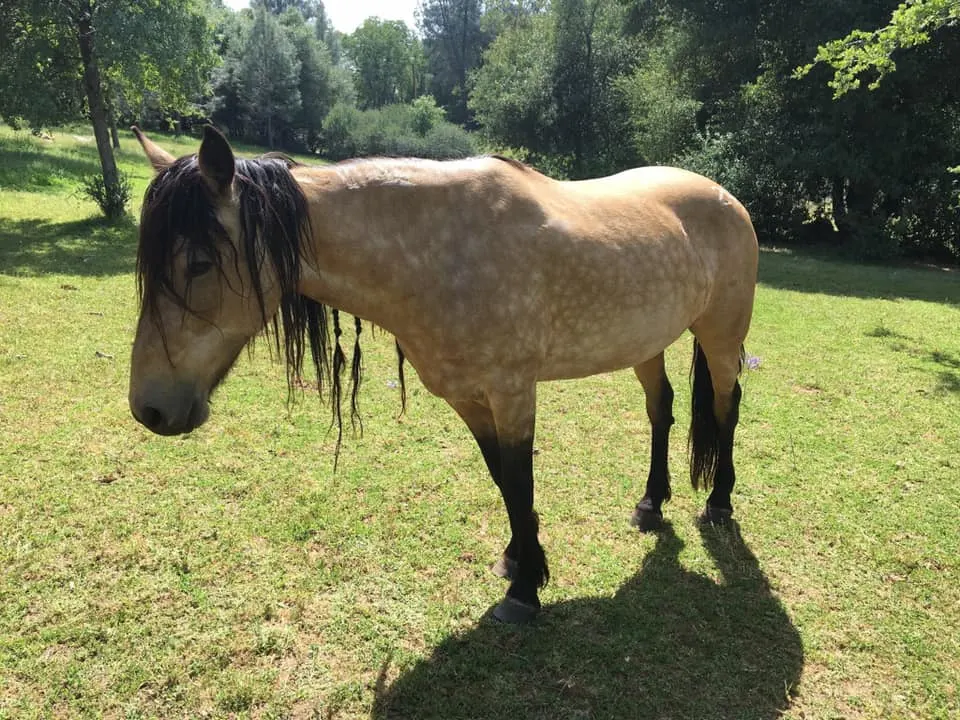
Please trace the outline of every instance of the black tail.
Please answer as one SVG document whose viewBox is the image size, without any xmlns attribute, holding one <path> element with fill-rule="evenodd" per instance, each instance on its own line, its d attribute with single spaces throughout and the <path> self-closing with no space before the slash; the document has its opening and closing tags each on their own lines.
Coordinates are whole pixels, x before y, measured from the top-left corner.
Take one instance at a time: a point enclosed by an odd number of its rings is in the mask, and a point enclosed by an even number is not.
<svg viewBox="0 0 960 720">
<path fill-rule="evenodd" d="M 688 447 L 690 455 L 690 472 L 692 485 L 695 490 L 711 488 L 717 470 L 720 448 L 720 429 L 714 411 L 714 388 L 706 357 L 696 337 L 693 344 L 693 356 L 691 368 L 692 389 L 691 408 L 691 422 L 688 440 Z M 740 355 L 740 366 L 742 370 L 746 350 L 741 346 Z"/>
<path fill-rule="evenodd" d="M 705 355 L 696 337 L 693 343 L 693 355 L 691 369 L 692 390 L 691 407 L 691 421 L 688 439 L 688 448 L 690 456 L 690 474 L 694 490 L 707 489 L 712 485 L 717 466 L 719 454 L 719 430 L 714 411 L 714 392 L 712 380 Z"/>
</svg>

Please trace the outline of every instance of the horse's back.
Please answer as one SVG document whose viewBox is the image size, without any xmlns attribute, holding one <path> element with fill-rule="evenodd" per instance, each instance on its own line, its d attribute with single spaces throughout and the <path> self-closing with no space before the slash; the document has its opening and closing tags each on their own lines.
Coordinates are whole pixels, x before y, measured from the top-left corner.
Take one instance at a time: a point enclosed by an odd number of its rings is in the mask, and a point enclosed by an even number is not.
<svg viewBox="0 0 960 720">
<path fill-rule="evenodd" d="M 499 289 L 485 307 L 495 315 L 502 308 L 504 323 L 524 330 L 523 341 L 538 365 L 537 378 L 543 380 L 583 376 L 640 364 L 663 350 L 710 309 L 719 291 L 725 303 L 751 304 L 756 272 L 757 242 L 747 212 L 729 193 L 707 178 L 679 169 L 655 167 L 632 170 L 599 179 L 571 182 L 554 181 L 536 173 L 503 167 L 505 190 L 520 197 L 526 222 L 515 222 L 512 231 L 504 225 L 497 251 Z M 740 285 L 742 300 L 734 300 L 730 285 Z M 527 228 L 538 226 L 532 239 Z"/>
<path fill-rule="evenodd" d="M 622 249 L 637 245 L 647 248 L 642 261 L 654 266 L 645 270 L 655 277 L 658 268 L 710 296 L 719 287 L 737 286 L 735 293 L 752 296 L 756 280 L 758 260 L 758 242 L 748 211 L 733 195 L 713 180 L 683 169 L 664 166 L 651 166 L 628 170 L 611 176 L 590 180 L 555 184 L 555 210 L 567 218 L 578 218 L 578 231 L 600 243 L 612 244 Z"/>
<path fill-rule="evenodd" d="M 561 203 L 569 203 L 592 218 L 621 217 L 625 219 L 642 220 L 659 214 L 667 219 L 676 218 L 687 229 L 729 229 L 737 236 L 733 241 L 741 243 L 748 249 L 756 247 L 756 240 L 748 212 L 734 196 L 717 183 L 704 176 L 683 169 L 665 166 L 651 166 L 628 170 L 606 177 L 581 181 L 557 183 L 556 191 Z M 717 232 L 708 232 L 709 236 L 715 237 Z M 706 243 L 709 238 L 697 238 Z"/>
</svg>

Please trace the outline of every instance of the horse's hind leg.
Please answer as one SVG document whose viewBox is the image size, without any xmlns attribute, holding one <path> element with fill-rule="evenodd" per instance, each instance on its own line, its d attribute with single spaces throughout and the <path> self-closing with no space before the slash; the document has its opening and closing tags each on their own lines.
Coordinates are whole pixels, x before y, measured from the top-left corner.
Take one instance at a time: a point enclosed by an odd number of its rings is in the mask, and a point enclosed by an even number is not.
<svg viewBox="0 0 960 720">
<path fill-rule="evenodd" d="M 662 522 L 662 504 L 671 497 L 668 467 L 668 450 L 670 429 L 674 421 L 672 411 L 674 392 L 665 372 L 664 355 L 660 354 L 633 369 L 644 389 L 647 414 L 651 425 L 652 434 L 650 467 L 645 494 L 634 510 L 631 523 L 643 532 L 659 529 Z"/>
<path fill-rule="evenodd" d="M 726 522 L 733 514 L 731 495 L 736 479 L 733 457 L 734 436 L 739 417 L 741 389 L 738 379 L 742 363 L 742 346 L 739 339 L 735 345 L 728 338 L 725 342 L 708 344 L 700 340 L 694 340 L 692 411 L 690 442 L 691 448 L 691 477 L 694 488 L 713 486 L 701 521 L 717 523 Z"/>
</svg>

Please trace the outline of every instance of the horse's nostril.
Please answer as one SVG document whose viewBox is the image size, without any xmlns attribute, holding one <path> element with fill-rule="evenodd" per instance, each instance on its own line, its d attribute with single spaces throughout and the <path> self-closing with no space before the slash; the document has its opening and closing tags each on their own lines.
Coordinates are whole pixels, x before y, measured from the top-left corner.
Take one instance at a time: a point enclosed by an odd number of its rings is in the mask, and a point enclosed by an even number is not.
<svg viewBox="0 0 960 720">
<path fill-rule="evenodd" d="M 155 432 L 163 428 L 166 424 L 165 418 L 161 411 L 150 406 L 146 406 L 141 409 L 139 420 L 147 427 Z"/>
</svg>

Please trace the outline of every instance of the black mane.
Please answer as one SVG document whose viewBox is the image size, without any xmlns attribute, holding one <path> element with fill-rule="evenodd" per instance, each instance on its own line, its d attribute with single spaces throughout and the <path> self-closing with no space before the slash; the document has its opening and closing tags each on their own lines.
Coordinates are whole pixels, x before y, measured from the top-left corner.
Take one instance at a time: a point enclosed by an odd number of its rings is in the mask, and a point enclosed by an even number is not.
<svg viewBox="0 0 960 720">
<path fill-rule="evenodd" d="M 239 254 L 231 243 L 216 216 L 214 197 L 201 176 L 196 156 L 182 157 L 157 175 L 147 190 L 142 210 L 137 265 L 137 281 L 142 314 L 149 314 L 163 335 L 157 300 L 164 295 L 189 313 L 189 278 L 183 293 L 174 281 L 173 258 L 178 252 L 212 261 L 222 280 L 224 263 L 246 261 L 266 332 L 279 356 L 282 336 L 290 400 L 295 387 L 300 385 L 307 348 L 315 370 L 318 391 L 323 395 L 325 386 L 329 386 L 334 421 L 338 429 L 337 456 L 342 436 L 341 379 L 347 361 L 340 345 L 340 327 L 337 309 L 332 309 L 334 337 L 331 344 L 328 308 L 296 292 L 301 270 L 301 248 L 310 232 L 306 198 L 291 174 L 292 159 L 274 156 L 236 160 L 235 188 L 239 195 L 241 230 Z M 281 295 L 280 308 L 273 317 L 267 317 L 259 272 L 265 262 L 271 263 L 279 280 Z M 362 378 L 358 321 L 351 376 L 351 423 L 359 422 L 357 392 Z"/>
</svg>

